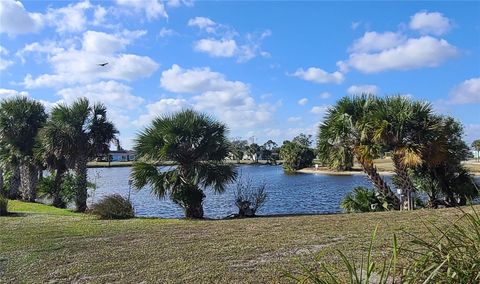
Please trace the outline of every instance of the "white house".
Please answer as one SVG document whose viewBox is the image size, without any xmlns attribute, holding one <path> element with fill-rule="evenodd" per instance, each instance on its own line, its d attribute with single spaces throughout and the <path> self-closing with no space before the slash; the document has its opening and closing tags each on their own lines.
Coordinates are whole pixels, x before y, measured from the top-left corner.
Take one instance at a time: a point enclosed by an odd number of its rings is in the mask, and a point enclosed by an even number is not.
<svg viewBox="0 0 480 284">
<path fill-rule="evenodd" d="M 134 151 L 125 150 L 121 150 L 119 151 L 110 151 L 109 155 L 110 159 L 110 161 L 115 162 L 121 162 L 134 161 L 136 157 Z"/>
</svg>

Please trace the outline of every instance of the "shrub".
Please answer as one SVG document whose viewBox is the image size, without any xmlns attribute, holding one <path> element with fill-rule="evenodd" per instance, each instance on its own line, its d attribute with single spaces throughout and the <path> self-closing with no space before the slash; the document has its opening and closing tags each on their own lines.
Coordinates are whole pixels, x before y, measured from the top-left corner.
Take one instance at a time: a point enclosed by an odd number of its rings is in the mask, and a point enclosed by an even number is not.
<svg viewBox="0 0 480 284">
<path fill-rule="evenodd" d="M 5 196 L 0 192 L 0 216 L 4 216 L 7 215 L 8 211 L 7 210 L 8 202 L 8 198 Z"/>
<path fill-rule="evenodd" d="M 59 194 L 60 202 L 59 204 L 53 204 L 57 206 L 57 207 L 64 208 L 66 207 L 68 203 L 72 202 L 75 198 L 76 194 L 75 184 L 76 180 L 75 175 L 68 173 L 64 174 Z M 55 193 L 54 190 L 55 174 L 50 174 L 52 175 L 46 176 L 39 180 L 38 187 L 38 192 L 40 197 L 54 198 Z"/>
<path fill-rule="evenodd" d="M 127 199 L 118 194 L 114 194 L 105 197 L 97 203 L 92 206 L 91 213 L 98 216 L 102 219 L 126 219 L 134 217 L 134 208 L 131 202 Z"/>
<path fill-rule="evenodd" d="M 340 206 L 348 213 L 357 212 L 362 212 L 383 211 L 387 205 L 384 205 L 377 195 L 375 190 L 359 186 L 359 187 L 354 188 L 354 190 L 346 195 L 342 201 Z"/>
<path fill-rule="evenodd" d="M 263 206 L 267 198 L 267 194 L 265 190 L 266 186 L 265 182 L 263 182 L 259 185 L 255 187 L 252 184 L 252 180 L 250 179 L 242 180 L 244 179 L 240 179 L 237 183 L 237 187 L 235 195 L 235 205 L 239 208 L 239 217 L 251 217 L 255 216 L 256 212 L 259 208 Z"/>
<path fill-rule="evenodd" d="M 407 284 L 420 283 L 480 283 L 480 215 L 473 208 L 473 213 L 464 213 L 462 217 L 451 225 L 449 230 L 433 226 L 428 226 L 429 235 L 415 238 L 410 244 L 413 249 L 404 248 L 400 249 L 395 234 L 393 238 L 393 249 L 390 257 L 380 261 L 373 258 L 373 242 L 375 241 L 377 229 L 373 233 L 367 255 L 362 255 L 360 263 L 346 256 L 341 250 L 337 251 L 344 264 L 345 268 L 341 270 L 333 268 L 319 258 L 317 267 L 310 267 L 303 264 L 300 272 L 286 272 L 284 276 L 293 280 L 298 283 L 350 283 L 354 284 L 373 283 L 403 283 Z M 399 262 L 406 263 L 404 267 L 399 266 Z"/>
</svg>

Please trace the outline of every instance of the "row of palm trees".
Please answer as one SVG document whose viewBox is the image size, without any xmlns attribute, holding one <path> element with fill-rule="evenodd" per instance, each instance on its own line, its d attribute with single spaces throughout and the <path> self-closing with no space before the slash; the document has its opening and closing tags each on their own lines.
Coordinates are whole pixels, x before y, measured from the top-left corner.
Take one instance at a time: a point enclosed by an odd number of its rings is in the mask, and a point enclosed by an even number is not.
<svg viewBox="0 0 480 284">
<path fill-rule="evenodd" d="M 92 104 L 86 99 L 80 99 L 69 105 L 61 104 L 54 106 L 48 115 L 43 105 L 39 102 L 27 97 L 16 97 L 4 100 L 0 104 L 0 177 L 2 188 L 4 183 L 4 173 L 9 173 L 9 182 L 8 194 L 11 198 L 34 202 L 37 196 L 37 182 L 44 169 L 50 170 L 55 176 L 53 195 L 53 205 L 60 207 L 65 206 L 60 197 L 60 189 L 65 174 L 69 171 L 73 171 L 75 175 L 75 205 L 77 211 L 84 212 L 87 208 L 87 162 L 98 155 L 108 153 L 110 143 L 115 140 L 118 132 L 114 126 L 107 118 L 106 107 L 101 104 Z"/>
<path fill-rule="evenodd" d="M 454 160 L 455 154 L 469 149 L 461 139 L 462 128 L 460 124 L 451 118 L 435 115 L 431 105 L 425 102 L 414 101 L 406 97 L 398 96 L 379 98 L 369 95 L 362 95 L 341 98 L 327 113 L 323 123 L 319 126 L 318 145 L 318 155 L 322 162 L 338 170 L 345 170 L 353 165 L 353 157 L 358 161 L 380 195 L 387 204 L 395 209 L 414 209 L 414 199 L 412 195 L 416 190 L 412 176 L 412 171 L 418 171 L 422 167 L 426 168 L 428 173 L 432 173 L 441 166 L 455 163 L 456 168 L 451 170 L 459 170 L 461 158 Z M 394 181 L 403 200 L 399 199 L 388 184 L 379 173 L 374 163 L 374 159 L 386 152 L 391 152 L 395 174 Z M 437 175 L 436 180 L 441 181 L 443 175 Z"/>
</svg>

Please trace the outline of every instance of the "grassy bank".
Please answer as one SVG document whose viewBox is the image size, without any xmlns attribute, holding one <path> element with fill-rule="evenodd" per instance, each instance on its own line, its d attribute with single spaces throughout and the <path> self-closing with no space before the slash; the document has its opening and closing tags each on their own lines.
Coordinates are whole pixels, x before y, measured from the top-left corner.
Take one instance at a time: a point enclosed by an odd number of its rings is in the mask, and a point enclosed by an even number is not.
<svg viewBox="0 0 480 284">
<path fill-rule="evenodd" d="M 298 267 L 296 260 L 310 261 L 312 257 L 320 252 L 328 252 L 338 248 L 347 251 L 349 255 L 360 257 L 360 252 L 366 249 L 373 229 L 378 223 L 379 233 L 377 251 L 389 247 L 393 233 L 397 231 L 400 243 L 405 243 L 410 237 L 403 231 L 419 235 L 428 233 L 422 222 L 433 222 L 442 227 L 447 220 L 454 220 L 460 212 L 456 209 L 424 210 L 409 212 L 395 212 L 259 218 L 253 219 L 210 221 L 170 220 L 160 219 L 136 219 L 117 221 L 102 221 L 90 216 L 37 204 L 27 204 L 15 201 L 10 203 L 10 211 L 16 211 L 14 215 L 0 218 L 0 282 L 76 282 L 80 283 L 93 282 L 137 282 L 141 281 L 171 283 L 250 283 L 283 282 L 287 280 L 279 277 L 284 269 L 294 269 Z M 332 255 L 328 258 L 331 263 L 340 263 L 340 259 Z"/>
</svg>

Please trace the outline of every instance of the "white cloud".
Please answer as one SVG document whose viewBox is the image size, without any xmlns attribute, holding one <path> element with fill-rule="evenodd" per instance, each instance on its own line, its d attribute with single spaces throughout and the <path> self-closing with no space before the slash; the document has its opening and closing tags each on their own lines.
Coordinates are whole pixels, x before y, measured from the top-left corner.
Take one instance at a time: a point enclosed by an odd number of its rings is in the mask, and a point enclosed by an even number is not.
<svg viewBox="0 0 480 284">
<path fill-rule="evenodd" d="M 29 95 L 28 92 L 24 91 L 19 91 L 11 89 L 8 89 L 0 88 L 0 99 L 9 98 L 7 97 L 22 96 L 27 96 Z"/>
<path fill-rule="evenodd" d="M 355 95 L 368 94 L 377 95 L 379 92 L 379 88 L 375 85 L 352 85 L 347 89 L 347 93 L 351 95 Z"/>
<path fill-rule="evenodd" d="M 311 67 L 306 70 L 301 68 L 291 75 L 300 78 L 304 80 L 309 81 L 320 84 L 331 83 L 339 84 L 344 81 L 344 75 L 338 71 L 331 73 L 329 73 L 319 68 Z"/>
<path fill-rule="evenodd" d="M 313 109 L 310 110 L 311 113 L 316 114 L 321 114 L 321 115 L 325 114 L 329 107 L 328 105 L 323 105 L 319 106 L 315 106 L 311 108 Z"/>
<path fill-rule="evenodd" d="M 213 113 L 232 127 L 249 127 L 269 121 L 276 107 L 266 103 L 258 104 L 252 96 L 248 85 L 239 81 L 228 81 L 223 74 L 212 71 L 208 68 L 202 68 L 184 69 L 177 65 L 172 65 L 171 68 L 162 72 L 161 85 L 164 89 L 174 93 L 186 93 L 195 95 L 190 101 L 194 108 L 203 111 L 208 111 Z"/>
<path fill-rule="evenodd" d="M 302 117 L 298 116 L 299 117 L 290 117 L 286 120 L 289 122 L 293 123 L 302 121 Z"/>
<path fill-rule="evenodd" d="M 363 53 L 375 51 L 380 51 L 398 46 L 406 41 L 406 37 L 400 33 L 388 32 L 382 33 L 378 33 L 374 31 L 370 31 L 372 32 L 367 32 L 360 38 L 354 41 L 353 45 L 350 47 L 350 51 L 357 53 Z"/>
<path fill-rule="evenodd" d="M 202 52 L 206 53 L 213 57 L 231 57 L 235 55 L 238 49 L 237 45 L 235 40 L 229 39 L 223 39 L 219 40 L 211 39 L 201 39 L 194 44 L 195 51 Z"/>
<path fill-rule="evenodd" d="M 105 8 L 101 6 L 97 6 L 94 11 L 94 19 L 92 23 L 93 25 L 98 26 L 103 25 L 106 20 L 106 17 L 108 12 Z"/>
<path fill-rule="evenodd" d="M 195 26 L 202 30 L 204 30 L 209 33 L 213 33 L 215 32 L 215 28 L 217 25 L 214 21 L 208 18 L 204 17 L 196 17 L 188 20 L 188 26 Z"/>
<path fill-rule="evenodd" d="M 118 53 L 122 50 L 136 38 L 145 34 L 145 31 L 125 31 L 114 35 L 98 32 L 88 31 L 84 33 L 82 44 L 82 48 L 78 49 L 71 47 L 67 49 L 59 48 L 55 50 L 55 52 L 48 56 L 48 61 L 52 66 L 55 72 L 54 74 L 43 74 L 35 78 L 28 73 L 23 83 L 27 88 L 46 87 L 61 87 L 66 84 L 83 83 L 88 83 L 104 79 L 110 79 L 131 81 L 140 78 L 149 76 L 158 68 L 158 64 L 149 57 L 130 54 Z M 38 44 L 34 49 L 39 52 L 45 50 Z M 105 66 L 99 66 L 98 63 L 108 62 L 109 64 Z"/>
<path fill-rule="evenodd" d="M 148 20 L 152 20 L 156 19 L 160 17 L 168 18 L 168 15 L 165 9 L 165 7 L 162 1 L 156 0 L 116 0 L 117 5 L 122 6 L 129 8 L 133 8 L 137 12 L 144 12 Z"/>
<path fill-rule="evenodd" d="M 158 101 L 147 105 L 147 113 L 140 116 L 134 123 L 135 125 L 140 126 L 144 126 L 150 123 L 155 118 L 163 115 L 168 114 L 182 110 L 191 106 L 185 99 L 175 98 L 165 98 L 167 99 L 162 99 Z"/>
<path fill-rule="evenodd" d="M 31 13 L 27 12 L 23 5 L 20 1 L 10 0 L 2 0 L 0 3 L 0 33 L 6 33 L 10 35 L 22 34 L 34 32 L 38 31 L 42 25 L 42 15 L 37 13 Z"/>
<path fill-rule="evenodd" d="M 303 98 L 301 99 L 297 102 L 299 105 L 303 105 L 302 106 L 307 104 L 308 103 L 308 99 L 307 98 Z"/>
<path fill-rule="evenodd" d="M 340 65 L 347 65 L 365 73 L 375 73 L 390 70 L 407 70 L 425 67 L 435 67 L 447 60 L 457 56 L 458 52 L 456 47 L 451 45 L 445 39 L 438 39 L 428 36 L 424 36 L 419 38 L 410 38 L 401 45 L 383 50 L 375 53 L 352 53 L 347 61 L 337 63 Z"/>
<path fill-rule="evenodd" d="M 167 29 L 169 28 L 162 27 L 162 28 L 158 34 L 158 36 L 164 38 L 162 37 L 167 37 L 177 35 L 177 31 L 176 33 L 173 29 Z"/>
<path fill-rule="evenodd" d="M 451 28 L 451 21 L 441 13 L 437 12 L 419 12 L 412 16 L 409 25 L 410 29 L 417 30 L 424 34 L 428 34 L 441 35 L 447 33 Z"/>
<path fill-rule="evenodd" d="M 167 0 L 167 6 L 172 7 L 178 7 L 182 5 L 182 4 L 188 7 L 194 6 L 193 5 L 193 0 Z"/>
<path fill-rule="evenodd" d="M 472 78 L 464 81 L 458 85 L 451 91 L 450 96 L 451 97 L 450 102 L 456 104 L 480 103 L 480 77 L 475 77 L 477 78 Z"/>
<path fill-rule="evenodd" d="M 69 4 L 68 6 L 55 9 L 49 9 L 44 17 L 49 24 L 54 26 L 59 33 L 66 32 L 80 32 L 85 30 L 88 22 L 86 14 L 85 15 L 86 10 L 93 8 L 93 7 L 88 0 L 74 4 Z"/>
<path fill-rule="evenodd" d="M 320 94 L 320 98 L 322 99 L 326 99 L 332 96 L 331 95 L 329 92 L 324 92 Z"/>
<path fill-rule="evenodd" d="M 5 55 L 6 57 L 9 53 L 9 51 L 7 49 L 0 45 L 0 71 L 4 70 L 10 66 L 14 63 L 12 60 L 4 59 L 3 56 Z"/>
<path fill-rule="evenodd" d="M 464 130 L 465 128 L 465 136 L 464 138 L 468 145 L 470 145 L 474 140 L 479 138 L 480 128 L 480 124 L 466 124 Z"/>
</svg>

